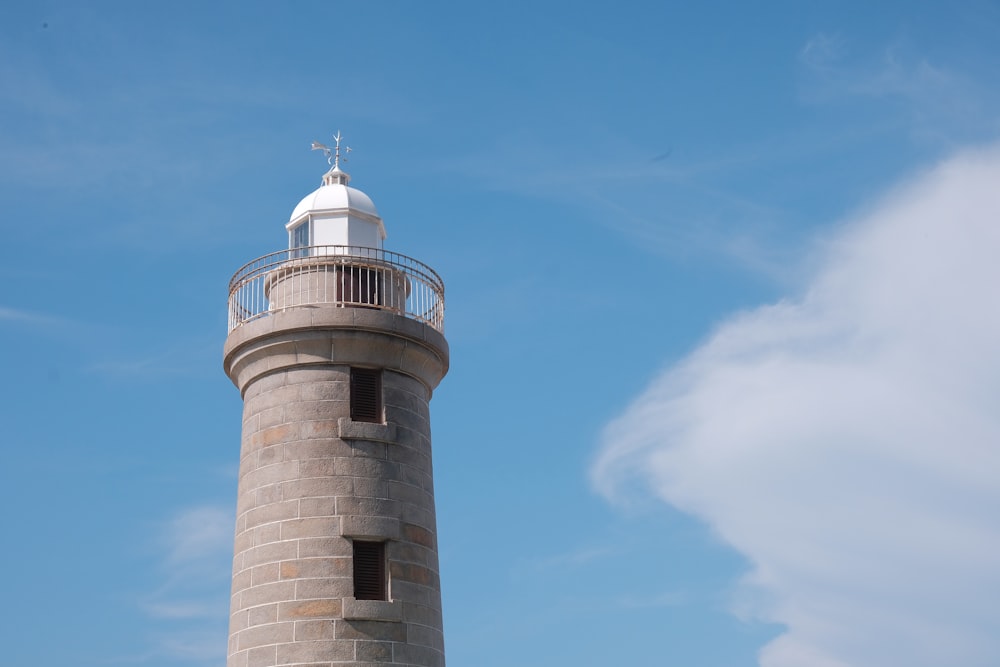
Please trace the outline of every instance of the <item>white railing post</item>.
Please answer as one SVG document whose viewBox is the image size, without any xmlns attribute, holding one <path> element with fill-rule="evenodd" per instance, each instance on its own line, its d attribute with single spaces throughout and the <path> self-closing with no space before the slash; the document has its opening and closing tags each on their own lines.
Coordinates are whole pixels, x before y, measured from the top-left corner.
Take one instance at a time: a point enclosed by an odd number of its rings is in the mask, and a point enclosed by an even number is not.
<svg viewBox="0 0 1000 667">
<path fill-rule="evenodd" d="M 390 310 L 429 325 L 443 333 L 444 287 L 442 280 L 433 269 L 409 257 L 375 248 L 344 246 L 312 246 L 277 252 L 255 259 L 239 269 L 230 281 L 228 308 L 228 326 L 231 331 L 242 324 L 277 311 L 304 305 L 327 304 L 342 307 L 364 307 Z"/>
</svg>

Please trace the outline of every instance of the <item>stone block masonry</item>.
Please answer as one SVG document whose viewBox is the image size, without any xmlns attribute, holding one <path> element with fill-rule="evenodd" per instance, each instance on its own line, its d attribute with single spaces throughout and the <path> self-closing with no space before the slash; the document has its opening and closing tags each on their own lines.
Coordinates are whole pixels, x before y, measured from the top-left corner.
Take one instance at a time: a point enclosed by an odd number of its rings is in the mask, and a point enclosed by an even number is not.
<svg viewBox="0 0 1000 667">
<path fill-rule="evenodd" d="M 432 469 L 429 399 L 448 367 L 448 344 L 436 330 L 385 310 L 328 306 L 278 312 L 233 329 L 225 348 L 225 369 L 245 398 L 234 556 L 228 667 L 379 665 L 443 667 L 444 653 Z M 385 542 L 388 600 L 355 600 L 352 543 L 354 539 Z M 350 368 L 381 368 L 384 418 L 381 424 L 350 420 Z"/>
</svg>

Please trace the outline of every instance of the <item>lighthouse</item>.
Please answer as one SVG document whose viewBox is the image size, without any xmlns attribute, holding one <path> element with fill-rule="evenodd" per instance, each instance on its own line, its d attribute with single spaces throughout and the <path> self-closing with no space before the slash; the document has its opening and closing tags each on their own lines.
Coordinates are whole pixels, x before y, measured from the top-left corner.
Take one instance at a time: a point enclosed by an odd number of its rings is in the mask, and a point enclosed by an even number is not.
<svg viewBox="0 0 1000 667">
<path fill-rule="evenodd" d="M 314 142 L 329 158 L 321 186 L 298 202 L 285 226 L 289 247 L 251 261 L 237 271 L 230 282 L 224 368 L 244 400 L 240 458 L 227 667 L 398 665 L 432 667 L 445 665 L 432 465 L 429 400 L 449 367 L 449 349 L 443 334 L 444 286 L 436 271 L 416 260 L 384 249 L 385 227 L 371 198 L 353 186 L 341 165 L 346 155 L 339 132 L 332 148 Z"/>
</svg>

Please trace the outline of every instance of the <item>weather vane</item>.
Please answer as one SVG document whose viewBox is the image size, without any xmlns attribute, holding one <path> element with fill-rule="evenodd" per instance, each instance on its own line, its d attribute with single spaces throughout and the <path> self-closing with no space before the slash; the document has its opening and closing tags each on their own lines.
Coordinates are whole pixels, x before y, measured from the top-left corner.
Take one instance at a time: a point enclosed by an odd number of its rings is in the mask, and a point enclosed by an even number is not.
<svg viewBox="0 0 1000 667">
<path fill-rule="evenodd" d="M 342 138 L 339 130 L 333 137 L 336 143 L 334 149 L 332 149 L 325 145 L 316 141 L 312 142 L 311 150 L 322 150 L 326 156 L 329 163 L 333 169 L 338 169 L 341 158 L 341 142 Z M 346 154 L 352 150 L 350 146 L 345 146 L 343 160 L 346 164 L 348 160 Z"/>
</svg>

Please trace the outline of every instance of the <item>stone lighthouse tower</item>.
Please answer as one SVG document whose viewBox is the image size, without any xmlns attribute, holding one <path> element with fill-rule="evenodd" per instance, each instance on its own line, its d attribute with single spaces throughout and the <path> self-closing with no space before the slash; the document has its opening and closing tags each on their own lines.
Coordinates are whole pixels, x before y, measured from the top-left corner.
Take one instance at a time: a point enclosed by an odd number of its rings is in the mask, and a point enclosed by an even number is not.
<svg viewBox="0 0 1000 667">
<path fill-rule="evenodd" d="M 449 352 L 443 333 L 443 282 L 432 269 L 406 256 L 382 250 L 385 228 L 370 197 L 349 185 L 349 175 L 342 170 L 339 132 L 333 149 L 313 144 L 326 152 L 331 166 L 319 187 L 296 206 L 287 225 L 289 249 L 258 258 L 238 270 L 229 286 L 229 332 L 224 351 L 224 368 L 244 399 L 227 667 L 374 665 L 444 666 L 444 656 L 428 404 L 433 391 L 448 370 Z"/>
</svg>

